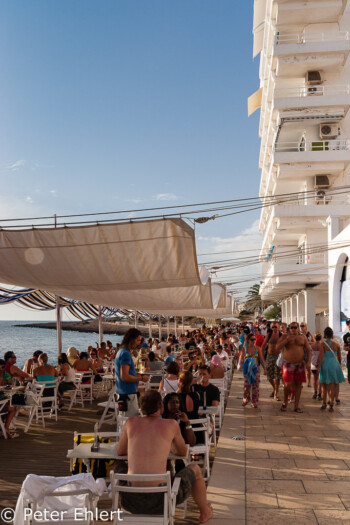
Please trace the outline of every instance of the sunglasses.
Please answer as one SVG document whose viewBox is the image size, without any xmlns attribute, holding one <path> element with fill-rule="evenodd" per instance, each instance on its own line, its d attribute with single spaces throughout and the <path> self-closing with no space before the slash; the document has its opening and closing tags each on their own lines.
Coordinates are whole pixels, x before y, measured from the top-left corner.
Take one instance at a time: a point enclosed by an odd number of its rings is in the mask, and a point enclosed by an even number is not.
<svg viewBox="0 0 350 525">
<path fill-rule="evenodd" d="M 296 326 L 290 326 L 290 329 L 298 329 L 298 327 Z"/>
<path fill-rule="evenodd" d="M 306 325 L 305 324 L 301 324 L 300 327 L 305 327 Z"/>
</svg>

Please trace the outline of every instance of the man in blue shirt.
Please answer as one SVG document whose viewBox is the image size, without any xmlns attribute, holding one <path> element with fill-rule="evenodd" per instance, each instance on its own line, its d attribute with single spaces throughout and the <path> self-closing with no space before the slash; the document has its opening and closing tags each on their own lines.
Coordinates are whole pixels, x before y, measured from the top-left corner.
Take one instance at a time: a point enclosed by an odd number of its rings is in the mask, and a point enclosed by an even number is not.
<svg viewBox="0 0 350 525">
<path fill-rule="evenodd" d="M 118 401 L 124 401 L 127 405 L 126 410 L 121 410 L 122 415 L 125 416 L 130 417 L 138 415 L 139 411 L 137 393 L 139 381 L 148 381 L 148 376 L 137 374 L 131 352 L 139 346 L 142 340 L 140 331 L 135 328 L 130 328 L 125 334 L 121 344 L 121 347 L 116 356 L 115 361 L 116 387 L 116 392 L 118 395 Z"/>
</svg>

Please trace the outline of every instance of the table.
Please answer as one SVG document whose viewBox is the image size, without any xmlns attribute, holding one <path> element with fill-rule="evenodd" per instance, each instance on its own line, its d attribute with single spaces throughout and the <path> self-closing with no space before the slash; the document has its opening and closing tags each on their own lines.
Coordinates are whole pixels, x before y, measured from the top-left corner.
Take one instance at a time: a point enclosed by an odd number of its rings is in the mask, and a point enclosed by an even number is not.
<svg viewBox="0 0 350 525">
<path fill-rule="evenodd" d="M 127 456 L 121 456 L 117 454 L 117 441 L 112 443 L 100 443 L 99 451 L 93 452 L 91 450 L 92 443 L 81 443 L 72 449 L 68 450 L 66 458 L 70 459 L 70 464 L 74 458 L 82 459 L 84 463 L 89 470 L 89 460 L 94 459 L 109 459 L 122 460 L 127 461 Z M 189 447 L 187 444 L 187 451 L 186 456 L 178 456 L 174 454 L 170 451 L 168 458 L 170 460 L 182 459 L 187 465 L 189 459 Z"/>
</svg>

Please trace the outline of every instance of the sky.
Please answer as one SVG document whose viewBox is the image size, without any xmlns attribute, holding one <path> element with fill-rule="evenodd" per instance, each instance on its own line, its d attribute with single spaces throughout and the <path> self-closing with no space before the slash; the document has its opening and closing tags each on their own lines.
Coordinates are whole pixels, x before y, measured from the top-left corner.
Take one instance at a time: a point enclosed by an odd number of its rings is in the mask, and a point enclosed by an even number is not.
<svg viewBox="0 0 350 525">
<path fill-rule="evenodd" d="M 0 86 L 1 121 L 0 136 L 0 175 L 1 179 L 0 220 L 15 218 L 112 211 L 217 201 L 258 196 L 260 173 L 258 169 L 259 144 L 258 131 L 259 111 L 247 119 L 247 97 L 259 88 L 258 61 L 252 59 L 253 0 L 242 2 L 230 0 L 61 0 L 3 0 L 0 4 L 0 55 L 2 75 Z M 196 228 L 197 254 L 233 251 L 242 255 L 244 249 L 259 249 L 261 241 L 258 226 L 259 211 L 213 220 Z M 45 319 L 45 314 L 10 306 L 1 306 L 0 319 Z M 213 260 L 213 256 L 199 257 L 199 261 Z M 244 269 L 229 276 L 244 276 Z M 258 266 L 252 272 L 258 276 Z"/>
</svg>

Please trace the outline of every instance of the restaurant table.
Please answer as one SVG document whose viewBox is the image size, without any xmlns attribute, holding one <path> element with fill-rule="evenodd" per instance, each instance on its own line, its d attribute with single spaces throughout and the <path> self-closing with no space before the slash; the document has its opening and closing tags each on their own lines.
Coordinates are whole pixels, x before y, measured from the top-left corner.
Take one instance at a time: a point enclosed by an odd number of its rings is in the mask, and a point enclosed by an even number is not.
<svg viewBox="0 0 350 525">
<path fill-rule="evenodd" d="M 91 451 L 92 443 L 81 443 L 74 448 L 67 451 L 67 457 L 70 461 L 71 471 L 72 469 L 72 460 L 76 458 L 82 459 L 84 463 L 89 470 L 89 461 L 92 459 L 109 459 L 122 460 L 127 461 L 127 456 L 121 456 L 117 454 L 117 441 L 112 443 L 100 443 L 99 450 L 94 452 Z M 170 451 L 168 458 L 170 460 L 182 459 L 187 465 L 189 458 L 189 447 L 187 444 L 187 451 L 186 456 L 178 456 L 174 454 Z"/>
</svg>

